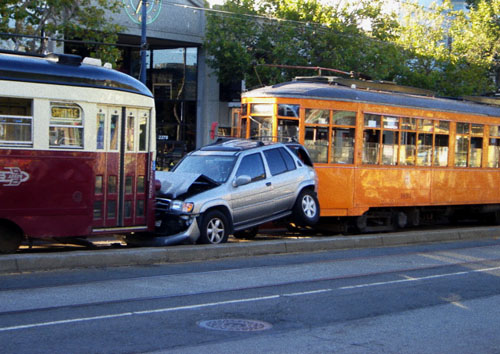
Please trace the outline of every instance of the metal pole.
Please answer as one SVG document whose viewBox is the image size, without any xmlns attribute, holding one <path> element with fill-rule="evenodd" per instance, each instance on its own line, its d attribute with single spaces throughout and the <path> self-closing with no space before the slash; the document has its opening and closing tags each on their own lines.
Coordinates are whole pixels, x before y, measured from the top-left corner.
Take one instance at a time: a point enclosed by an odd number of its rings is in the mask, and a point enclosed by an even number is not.
<svg viewBox="0 0 500 354">
<path fill-rule="evenodd" d="M 146 45 L 147 47 L 146 40 L 146 36 L 147 8 L 147 0 L 142 0 L 142 11 L 141 28 L 142 26 L 141 33 L 141 70 L 140 81 L 145 84 L 146 84 Z"/>
</svg>

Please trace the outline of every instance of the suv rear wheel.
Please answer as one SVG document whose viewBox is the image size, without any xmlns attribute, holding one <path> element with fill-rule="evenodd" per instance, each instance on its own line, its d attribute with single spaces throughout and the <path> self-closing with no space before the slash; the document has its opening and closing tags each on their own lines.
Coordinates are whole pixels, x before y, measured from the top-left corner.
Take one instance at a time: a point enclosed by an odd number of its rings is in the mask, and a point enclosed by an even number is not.
<svg viewBox="0 0 500 354">
<path fill-rule="evenodd" d="M 294 220 L 297 225 L 304 226 L 314 226 L 319 220 L 319 211 L 320 209 L 318 200 L 314 192 L 310 190 L 302 190 L 297 199 L 293 210 L 293 214 Z"/>
<path fill-rule="evenodd" d="M 227 242 L 229 234 L 229 223 L 227 218 L 225 214 L 218 210 L 210 210 L 203 215 L 200 227 L 200 237 L 199 242 L 205 244 L 218 244 Z"/>
</svg>

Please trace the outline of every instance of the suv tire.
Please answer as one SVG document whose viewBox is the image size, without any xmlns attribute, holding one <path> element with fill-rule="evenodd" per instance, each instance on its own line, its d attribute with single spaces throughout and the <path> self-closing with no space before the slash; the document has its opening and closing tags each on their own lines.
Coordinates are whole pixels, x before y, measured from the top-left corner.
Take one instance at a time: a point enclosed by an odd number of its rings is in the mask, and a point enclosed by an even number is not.
<svg viewBox="0 0 500 354">
<path fill-rule="evenodd" d="M 300 226 L 314 226 L 318 222 L 320 217 L 319 212 L 320 209 L 318 200 L 314 192 L 306 189 L 301 191 L 298 197 L 294 206 L 293 213 L 293 218 L 295 223 Z"/>
<path fill-rule="evenodd" d="M 206 244 L 218 244 L 227 242 L 229 234 L 229 223 L 227 218 L 225 214 L 218 210 L 210 210 L 202 215 L 200 229 L 200 234 L 199 243 Z"/>
</svg>

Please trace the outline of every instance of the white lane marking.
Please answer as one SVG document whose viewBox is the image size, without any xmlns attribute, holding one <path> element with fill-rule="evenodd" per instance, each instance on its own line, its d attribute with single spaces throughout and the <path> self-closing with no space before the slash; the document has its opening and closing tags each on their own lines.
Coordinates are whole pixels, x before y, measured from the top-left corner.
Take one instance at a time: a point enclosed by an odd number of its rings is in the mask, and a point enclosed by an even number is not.
<svg viewBox="0 0 500 354">
<path fill-rule="evenodd" d="M 486 268 L 467 271 L 434 275 L 422 277 L 414 278 L 408 278 L 390 281 L 362 284 L 351 286 L 347 286 L 338 288 L 338 290 L 354 289 L 358 288 L 371 287 L 376 286 L 393 284 L 419 281 L 433 279 L 448 277 L 464 275 L 481 272 L 486 272 L 500 269 L 500 267 L 494 267 L 490 268 Z"/>
<path fill-rule="evenodd" d="M 275 299 L 282 297 L 288 297 L 301 296 L 329 292 L 336 290 L 343 290 L 377 286 L 399 283 L 410 282 L 456 276 L 489 271 L 500 270 L 500 266 L 498 267 L 486 268 L 460 272 L 450 273 L 414 278 L 408 278 L 391 281 L 362 284 L 351 286 L 340 287 L 336 289 L 329 288 L 310 291 L 266 296 L 242 299 L 231 300 L 216 302 L 157 309 L 151 310 L 136 311 L 98 316 L 86 317 L 63 320 L 36 323 L 6 327 L 0 327 L 0 332 L 4 332 L 50 326 L 64 324 L 117 318 L 138 315 L 143 315 L 197 309 L 232 304 L 261 301 Z"/>
<path fill-rule="evenodd" d="M 239 303 L 268 300 L 278 298 L 285 295 L 273 295 L 269 296 L 232 300 L 184 306 L 165 308 L 150 310 L 136 311 L 114 314 L 98 316 L 77 318 L 72 319 L 37 323 L 0 328 L 0 332 L 34 328 L 55 325 L 81 322 L 97 320 L 110 319 L 135 315 L 143 315 L 176 311 L 194 309 Z"/>
<path fill-rule="evenodd" d="M 315 294 L 333 291 L 335 289 L 326 288 L 328 289 L 322 289 L 310 291 L 293 293 L 285 294 L 280 295 L 283 297 L 301 296 Z"/>
</svg>

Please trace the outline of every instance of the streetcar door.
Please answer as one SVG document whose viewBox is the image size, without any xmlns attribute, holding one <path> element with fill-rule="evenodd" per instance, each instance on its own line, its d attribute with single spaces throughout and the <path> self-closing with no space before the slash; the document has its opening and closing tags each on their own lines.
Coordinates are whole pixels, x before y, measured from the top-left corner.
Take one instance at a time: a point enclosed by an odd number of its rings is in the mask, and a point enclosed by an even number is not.
<svg viewBox="0 0 500 354">
<path fill-rule="evenodd" d="M 112 107 L 100 106 L 97 113 L 96 144 L 97 157 L 95 172 L 96 177 L 95 186 L 94 217 L 93 228 L 100 228 L 146 226 L 147 185 L 149 178 L 149 137 L 150 111 L 146 109 L 135 109 L 123 107 Z"/>
<path fill-rule="evenodd" d="M 124 142 L 121 153 L 123 162 L 122 171 L 122 207 L 121 214 L 123 226 L 138 226 L 146 224 L 146 193 L 148 189 L 146 185 L 149 178 L 148 174 L 149 158 L 149 133 L 150 114 L 149 110 L 127 108 L 125 111 L 124 130 Z"/>
</svg>

